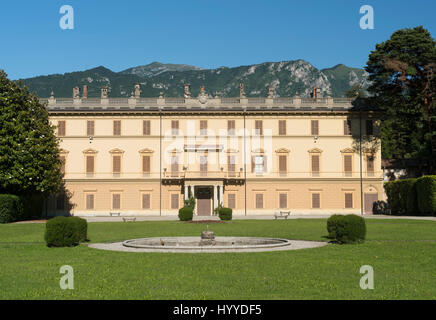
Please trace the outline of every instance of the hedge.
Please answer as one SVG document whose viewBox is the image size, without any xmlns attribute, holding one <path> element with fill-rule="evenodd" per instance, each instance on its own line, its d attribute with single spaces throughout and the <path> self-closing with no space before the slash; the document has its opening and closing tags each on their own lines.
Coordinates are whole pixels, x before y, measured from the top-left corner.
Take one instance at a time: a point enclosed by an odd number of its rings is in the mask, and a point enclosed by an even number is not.
<svg viewBox="0 0 436 320">
<path fill-rule="evenodd" d="M 23 204 L 23 220 L 36 219 L 37 219 L 41 218 L 43 210 L 44 204 L 44 198 L 42 194 L 33 194 L 31 195 L 26 195 L 20 196 L 21 200 Z"/>
<path fill-rule="evenodd" d="M 178 218 L 179 216 L 180 221 L 191 221 L 193 218 L 193 209 L 190 207 L 184 207 L 179 209 Z"/>
<path fill-rule="evenodd" d="M 223 207 L 219 208 L 219 212 L 218 210 L 220 220 L 232 220 L 232 209 L 230 208 Z"/>
<path fill-rule="evenodd" d="M 82 241 L 87 241 L 87 221 L 78 217 L 68 217 L 60 216 L 49 220 L 46 224 L 45 239 L 47 246 L 52 247 L 69 247 L 78 245 Z"/>
<path fill-rule="evenodd" d="M 0 194 L 0 223 L 8 223 L 20 220 L 23 215 L 23 205 L 21 200 L 18 196 L 9 194 Z"/>
<path fill-rule="evenodd" d="M 329 233 L 328 237 L 342 244 L 347 243 L 359 243 L 364 241 L 366 234 L 366 226 L 365 221 L 362 217 L 352 214 L 348 215 L 334 215 L 330 217 L 327 221 L 327 229 Z"/>
<path fill-rule="evenodd" d="M 385 182 L 384 186 L 386 194 L 387 194 L 389 207 L 393 215 L 419 215 L 419 211 L 417 203 L 417 196 L 416 185 L 417 179 L 412 178 L 408 179 L 405 179 L 394 181 Z"/>
<path fill-rule="evenodd" d="M 416 186 L 417 200 L 419 211 L 424 215 L 436 215 L 436 174 L 431 176 L 424 176 L 417 179 Z"/>
</svg>

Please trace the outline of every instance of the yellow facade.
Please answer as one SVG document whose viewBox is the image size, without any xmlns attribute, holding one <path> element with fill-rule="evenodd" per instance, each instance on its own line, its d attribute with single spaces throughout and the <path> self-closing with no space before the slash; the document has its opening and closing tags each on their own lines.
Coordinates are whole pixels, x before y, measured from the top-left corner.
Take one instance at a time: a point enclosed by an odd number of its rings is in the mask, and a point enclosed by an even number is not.
<svg viewBox="0 0 436 320">
<path fill-rule="evenodd" d="M 51 122 L 57 127 L 65 166 L 64 173 L 65 185 L 70 194 L 71 214 L 103 216 L 112 214 L 131 215 L 176 215 L 189 192 L 198 197 L 196 214 L 210 215 L 217 205 L 232 206 L 234 215 L 272 214 L 277 210 L 288 210 L 297 214 L 334 213 L 361 213 L 361 204 L 365 213 L 370 213 L 372 202 L 382 197 L 382 177 L 380 148 L 370 155 L 353 151 L 353 140 L 361 135 L 377 134 L 378 128 L 370 113 L 353 113 L 349 101 L 331 98 L 303 99 L 297 97 L 286 99 L 211 98 L 202 96 L 197 99 L 134 98 L 123 99 L 48 99 Z M 50 199 L 47 209 L 49 215 L 64 214 L 70 209 L 61 194 Z M 351 134 L 347 132 L 345 123 L 351 122 Z"/>
</svg>

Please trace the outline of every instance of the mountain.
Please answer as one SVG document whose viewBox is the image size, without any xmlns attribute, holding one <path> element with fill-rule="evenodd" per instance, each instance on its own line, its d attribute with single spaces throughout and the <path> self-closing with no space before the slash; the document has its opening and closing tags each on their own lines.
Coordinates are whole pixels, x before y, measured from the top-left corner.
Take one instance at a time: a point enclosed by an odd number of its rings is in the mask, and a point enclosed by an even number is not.
<svg viewBox="0 0 436 320">
<path fill-rule="evenodd" d="M 140 83 L 142 92 L 141 97 L 158 97 L 161 91 L 166 97 L 182 97 L 184 92 L 183 84 L 187 83 L 191 85 L 191 96 L 197 96 L 200 91 L 200 86 L 204 85 L 207 93 L 212 96 L 217 93 L 223 97 L 239 96 L 239 83 L 244 82 L 247 97 L 266 97 L 269 86 L 273 86 L 277 96 L 293 96 L 297 93 L 301 96 L 308 97 L 315 85 L 326 95 L 330 90 L 333 96 L 344 96 L 346 91 L 355 83 L 359 83 L 367 87 L 367 74 L 363 69 L 351 68 L 341 64 L 332 68 L 320 70 L 305 60 L 296 60 L 292 61 L 270 62 L 230 68 L 224 67 L 213 69 L 204 69 L 193 66 L 181 64 L 164 64 L 156 62 L 147 65 L 134 67 L 118 72 L 114 72 L 102 66 L 83 71 L 35 77 L 21 80 L 40 97 L 48 97 L 52 90 L 56 97 L 72 97 L 72 87 L 88 85 L 88 97 L 100 97 L 100 86 L 108 86 L 110 90 L 110 97 L 129 97 L 135 83 Z"/>
</svg>

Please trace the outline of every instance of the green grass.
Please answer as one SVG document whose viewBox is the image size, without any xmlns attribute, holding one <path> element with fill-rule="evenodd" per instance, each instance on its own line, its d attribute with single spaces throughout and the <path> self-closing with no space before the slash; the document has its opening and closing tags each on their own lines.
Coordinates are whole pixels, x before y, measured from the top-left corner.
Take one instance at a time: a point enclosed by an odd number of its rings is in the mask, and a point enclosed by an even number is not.
<svg viewBox="0 0 436 320">
<path fill-rule="evenodd" d="M 44 224 L 18 224 L 0 225 L 0 299 L 436 299 L 436 222 L 416 220 L 372 220 L 367 220 L 367 241 L 359 245 L 330 245 L 319 248 L 290 251 L 251 253 L 189 254 L 112 252 L 88 248 L 85 244 L 72 248 L 48 248 L 43 241 Z M 214 224 L 209 227 L 218 235 L 263 236 L 310 240 L 326 240 L 326 219 L 300 219 L 296 220 L 267 221 L 245 220 L 233 221 L 226 224 Z M 89 223 L 90 242 L 109 242 L 151 236 L 199 235 L 206 226 L 170 221 L 127 223 Z M 59 286 L 59 268 L 63 265 L 70 265 L 74 268 L 75 290 L 61 290 Z M 359 284 L 361 275 L 358 271 L 362 265 L 371 265 L 374 269 L 374 290 L 361 290 Z"/>
</svg>

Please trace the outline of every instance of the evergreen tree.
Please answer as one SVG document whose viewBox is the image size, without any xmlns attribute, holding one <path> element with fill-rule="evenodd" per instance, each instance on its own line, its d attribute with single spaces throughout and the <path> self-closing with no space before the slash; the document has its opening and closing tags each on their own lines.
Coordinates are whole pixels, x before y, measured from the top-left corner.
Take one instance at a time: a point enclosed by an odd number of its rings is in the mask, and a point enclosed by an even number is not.
<svg viewBox="0 0 436 320">
<path fill-rule="evenodd" d="M 54 127 L 50 124 L 48 112 L 45 105 L 40 102 L 37 96 L 29 92 L 27 88 L 22 86 L 21 82 L 8 80 L 6 72 L 0 69 L 0 193 L 10 193 L 20 195 L 49 194 L 58 192 L 62 182 L 62 177 L 60 170 L 62 164 L 59 158 L 59 143 L 54 131 Z"/>
<path fill-rule="evenodd" d="M 435 159 L 436 155 L 434 133 L 434 111 L 433 104 L 435 97 L 436 69 L 436 43 L 427 30 L 420 26 L 412 29 L 404 29 L 394 32 L 388 41 L 376 45 L 376 50 L 371 52 L 365 69 L 369 74 L 369 79 L 372 83 L 368 90 L 372 94 L 371 101 L 383 111 L 382 136 L 382 147 L 383 157 L 396 159 L 413 158 L 427 159 L 431 173 L 435 171 Z"/>
</svg>

